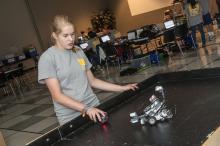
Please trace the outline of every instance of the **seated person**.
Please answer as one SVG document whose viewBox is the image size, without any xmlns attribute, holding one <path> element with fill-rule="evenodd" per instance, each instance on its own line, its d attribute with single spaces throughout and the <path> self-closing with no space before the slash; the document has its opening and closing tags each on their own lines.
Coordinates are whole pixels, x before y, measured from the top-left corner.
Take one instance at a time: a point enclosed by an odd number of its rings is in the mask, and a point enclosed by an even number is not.
<svg viewBox="0 0 220 146">
<path fill-rule="evenodd" d="M 164 22 L 167 21 L 174 19 L 173 18 L 173 14 L 172 10 L 169 9 L 165 11 L 164 14 Z"/>
<path fill-rule="evenodd" d="M 92 48 L 89 48 L 84 51 L 84 52 L 86 55 L 88 59 L 93 66 L 92 65 L 92 70 L 96 70 L 98 65 L 99 67 L 100 65 L 99 57 L 96 53 L 96 52 L 93 51 Z"/>
<path fill-rule="evenodd" d="M 90 27 L 88 29 L 88 37 L 91 38 L 95 38 L 97 35 L 95 31 Z"/>
<path fill-rule="evenodd" d="M 104 25 L 102 30 L 103 34 L 109 34 L 111 29 L 110 28 L 106 23 L 105 25 Z"/>
<path fill-rule="evenodd" d="M 175 29 L 177 29 L 173 27 L 173 28 L 168 29 L 164 31 L 164 38 L 163 42 L 166 43 L 172 43 L 173 45 L 177 45 L 181 53 L 183 54 L 181 46 L 185 45 L 183 44 L 185 43 L 181 40 L 183 39 L 181 39 L 175 35 Z M 168 21 L 173 19 L 173 14 L 172 10 L 166 10 L 164 13 L 164 22 Z M 169 44 L 168 46 L 170 47 Z"/>
<path fill-rule="evenodd" d="M 174 29 L 169 29 L 171 30 L 165 30 L 164 33 L 164 43 L 166 43 L 170 42 L 175 41 L 175 38 Z M 164 13 L 164 22 L 168 21 L 173 19 L 172 10 L 166 10 Z"/>
<path fill-rule="evenodd" d="M 109 26 L 110 25 L 105 24 L 102 29 L 102 35 L 109 35 L 111 39 L 112 40 L 116 39 L 115 38 L 113 29 Z"/>
<path fill-rule="evenodd" d="M 80 33 L 81 35 L 78 39 L 79 42 L 82 43 L 88 41 L 89 38 L 88 37 L 85 32 L 85 31 L 82 30 Z"/>
</svg>

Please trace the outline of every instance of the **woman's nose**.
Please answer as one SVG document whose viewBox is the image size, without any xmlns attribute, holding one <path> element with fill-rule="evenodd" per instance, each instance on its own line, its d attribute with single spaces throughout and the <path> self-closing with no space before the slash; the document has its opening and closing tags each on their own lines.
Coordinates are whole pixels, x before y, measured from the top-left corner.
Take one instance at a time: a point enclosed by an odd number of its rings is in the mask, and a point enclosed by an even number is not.
<svg viewBox="0 0 220 146">
<path fill-rule="evenodd" d="M 75 39 L 71 36 L 69 36 L 68 39 L 72 41 L 73 40 Z"/>
</svg>

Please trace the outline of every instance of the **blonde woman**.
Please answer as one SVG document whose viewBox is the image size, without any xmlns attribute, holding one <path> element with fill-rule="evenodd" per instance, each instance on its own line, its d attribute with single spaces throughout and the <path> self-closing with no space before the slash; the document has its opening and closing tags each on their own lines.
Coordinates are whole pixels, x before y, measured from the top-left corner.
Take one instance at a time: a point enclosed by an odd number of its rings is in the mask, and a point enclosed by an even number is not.
<svg viewBox="0 0 220 146">
<path fill-rule="evenodd" d="M 99 104 L 99 100 L 94 93 L 91 87 L 92 87 L 108 91 L 112 91 L 121 92 L 128 90 L 134 90 L 138 89 L 137 84 L 130 84 L 122 86 L 106 82 L 95 78 L 90 69 L 92 65 L 88 60 L 82 50 L 74 45 L 75 36 L 74 27 L 72 23 L 69 20 L 67 16 L 59 15 L 54 17 L 51 27 L 51 37 L 54 43 L 54 45 L 49 48 L 41 55 L 38 66 L 38 81 L 41 83 L 45 83 L 49 90 L 54 104 L 54 109 L 60 125 L 62 125 L 78 116 L 82 114 L 83 116 L 88 115 L 90 119 L 96 122 L 97 120 L 101 121 L 101 116 L 105 116 L 105 112 L 95 107 Z"/>
</svg>

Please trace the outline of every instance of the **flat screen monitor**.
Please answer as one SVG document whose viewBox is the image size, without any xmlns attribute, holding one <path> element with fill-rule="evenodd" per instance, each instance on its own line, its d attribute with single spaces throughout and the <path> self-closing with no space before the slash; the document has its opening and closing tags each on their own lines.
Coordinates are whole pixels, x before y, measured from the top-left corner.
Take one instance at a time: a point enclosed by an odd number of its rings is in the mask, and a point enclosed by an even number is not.
<svg viewBox="0 0 220 146">
<path fill-rule="evenodd" d="M 110 39 L 109 35 L 103 35 L 105 36 L 101 36 L 101 41 L 104 43 L 110 41 Z"/>
<path fill-rule="evenodd" d="M 164 22 L 165 28 L 168 29 L 173 28 L 175 25 L 173 20 L 169 20 L 169 21 Z"/>
<path fill-rule="evenodd" d="M 143 28 L 138 29 L 136 30 L 137 38 L 140 38 L 140 34 L 143 32 Z"/>
<path fill-rule="evenodd" d="M 7 59 L 7 63 L 10 63 L 8 64 L 13 63 L 16 61 L 15 57 L 14 56 L 13 58 Z"/>
<path fill-rule="evenodd" d="M 87 48 L 88 47 L 88 43 L 87 42 L 85 43 L 80 44 L 80 46 L 83 50 Z"/>
<path fill-rule="evenodd" d="M 127 33 L 128 39 L 128 40 L 132 40 L 136 39 L 136 33 L 134 32 L 129 32 Z"/>
<path fill-rule="evenodd" d="M 20 55 L 19 57 L 18 55 L 18 60 L 23 60 L 27 57 L 24 55 Z"/>
</svg>

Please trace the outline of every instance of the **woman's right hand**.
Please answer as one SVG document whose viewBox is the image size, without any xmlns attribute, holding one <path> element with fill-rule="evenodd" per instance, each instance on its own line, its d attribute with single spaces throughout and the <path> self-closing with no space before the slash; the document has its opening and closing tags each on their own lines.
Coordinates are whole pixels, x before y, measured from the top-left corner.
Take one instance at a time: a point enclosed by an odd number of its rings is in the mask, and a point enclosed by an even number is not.
<svg viewBox="0 0 220 146">
<path fill-rule="evenodd" d="M 103 115 L 104 117 L 106 113 L 103 111 L 97 108 L 93 107 L 89 108 L 86 112 L 86 113 L 92 121 L 97 122 L 97 118 L 99 122 L 100 120 L 101 122 L 101 118 Z"/>
</svg>

